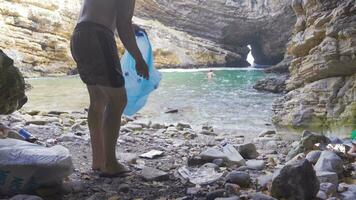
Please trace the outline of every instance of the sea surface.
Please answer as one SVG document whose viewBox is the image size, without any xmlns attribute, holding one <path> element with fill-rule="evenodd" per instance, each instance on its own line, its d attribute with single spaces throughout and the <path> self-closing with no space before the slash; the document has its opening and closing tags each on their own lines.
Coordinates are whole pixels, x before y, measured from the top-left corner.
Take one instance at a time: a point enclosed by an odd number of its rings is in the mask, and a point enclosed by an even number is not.
<svg viewBox="0 0 356 200">
<path fill-rule="evenodd" d="M 211 81 L 206 78 L 207 70 L 185 70 L 181 69 L 167 70 L 162 70 L 163 79 L 158 89 L 151 94 L 147 104 L 139 113 L 146 119 L 156 122 L 169 124 L 171 123 L 184 122 L 192 124 L 194 128 L 198 128 L 207 123 L 213 125 L 218 130 L 236 134 L 241 134 L 245 135 L 250 133 L 254 135 L 263 130 L 270 128 L 272 111 L 271 108 L 273 101 L 281 95 L 259 92 L 253 89 L 253 85 L 257 80 L 274 75 L 264 73 L 263 71 L 251 68 L 230 69 L 227 68 L 223 69 L 214 70 L 215 76 Z M 88 97 L 86 88 L 78 76 L 71 76 L 67 77 L 29 79 L 27 80 L 33 87 L 27 94 L 30 101 L 25 105 L 24 109 L 29 110 L 34 110 L 49 111 L 53 110 L 68 111 L 82 111 L 88 107 Z M 178 109 L 178 113 L 172 114 L 167 114 L 164 112 L 171 109 Z"/>
</svg>

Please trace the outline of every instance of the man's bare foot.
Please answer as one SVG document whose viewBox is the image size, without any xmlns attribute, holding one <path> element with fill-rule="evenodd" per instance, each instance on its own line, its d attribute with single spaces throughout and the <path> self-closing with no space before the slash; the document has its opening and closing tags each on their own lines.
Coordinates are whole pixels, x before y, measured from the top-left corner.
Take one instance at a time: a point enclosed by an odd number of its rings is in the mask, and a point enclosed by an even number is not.
<svg viewBox="0 0 356 200">
<path fill-rule="evenodd" d="M 130 175 L 131 171 L 123 165 L 117 162 L 117 163 L 114 164 L 101 169 L 102 174 L 101 172 L 100 176 L 105 177 L 124 177 Z"/>
</svg>

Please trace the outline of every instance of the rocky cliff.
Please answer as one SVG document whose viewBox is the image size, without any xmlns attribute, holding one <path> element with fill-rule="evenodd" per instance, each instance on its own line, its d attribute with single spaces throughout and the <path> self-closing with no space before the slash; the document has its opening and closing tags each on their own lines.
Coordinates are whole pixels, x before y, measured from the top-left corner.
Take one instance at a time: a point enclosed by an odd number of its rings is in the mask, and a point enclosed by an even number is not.
<svg viewBox="0 0 356 200">
<path fill-rule="evenodd" d="M 10 57 L 14 58 L 15 65 L 20 66 L 20 70 L 28 76 L 34 76 L 52 74 L 59 74 L 64 73 L 70 69 L 73 64 L 68 50 L 69 44 L 69 40 L 80 4 L 80 2 L 75 0 L 0 0 L 0 46 Z"/>
<path fill-rule="evenodd" d="M 206 1 L 194 0 L 190 1 L 182 0 L 173 1 L 163 0 L 139 0 L 137 5 L 135 22 L 147 29 L 153 44 L 157 67 L 223 66 L 247 66 L 246 57 L 249 51 L 246 45 L 251 44 L 256 63 L 263 64 L 275 64 L 281 60 L 285 51 L 285 46 L 291 34 L 291 28 L 295 21 L 295 17 L 290 6 L 290 1 L 276 0 L 214 0 Z M 80 0 L 0 0 L 0 47 L 9 55 L 14 58 L 16 64 L 26 76 L 56 75 L 65 73 L 75 67 L 69 52 L 69 41 L 80 7 Z"/>
<path fill-rule="evenodd" d="M 289 55 L 294 56 L 289 68 L 291 76 L 287 82 L 287 89 L 289 92 L 275 103 L 274 108 L 275 114 L 273 118 L 274 122 L 281 125 L 298 127 L 329 128 L 345 127 L 356 129 L 356 123 L 356 27 L 356 4 L 354 0 L 293 0 L 293 8 L 298 18 L 294 28 L 293 37 L 287 48 Z"/>
<path fill-rule="evenodd" d="M 247 66 L 246 57 L 249 51 L 247 45 L 251 45 L 253 55 L 257 64 L 276 64 L 282 60 L 285 50 L 285 46 L 291 35 L 292 29 L 296 19 L 290 5 L 291 1 L 279 0 L 211 0 L 207 1 L 195 0 L 185 1 L 187 0 L 142 0 L 138 2 L 136 15 L 146 19 L 155 19 L 166 25 L 198 37 L 207 39 L 221 45 L 224 48 L 241 55 L 241 58 L 232 57 L 227 59 L 227 65 L 240 66 Z"/>
<path fill-rule="evenodd" d="M 23 78 L 21 74 L 17 68 L 13 66 L 13 60 L 10 58 L 0 50 L 0 107 L 0 114 L 9 114 L 16 110 L 21 108 L 27 101 L 27 98 L 25 94 L 25 83 Z"/>
</svg>

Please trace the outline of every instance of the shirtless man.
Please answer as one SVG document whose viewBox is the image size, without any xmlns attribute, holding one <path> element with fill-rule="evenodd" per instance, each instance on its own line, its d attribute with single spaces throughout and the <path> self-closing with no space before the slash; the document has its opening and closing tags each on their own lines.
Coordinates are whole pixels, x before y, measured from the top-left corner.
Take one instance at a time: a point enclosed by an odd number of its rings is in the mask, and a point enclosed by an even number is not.
<svg viewBox="0 0 356 200">
<path fill-rule="evenodd" d="M 132 20 L 135 4 L 135 0 L 84 0 L 77 25 L 72 36 L 71 43 L 71 49 L 72 55 L 77 64 L 79 74 L 82 80 L 87 86 L 90 98 L 90 105 L 88 115 L 88 123 L 90 132 L 92 148 L 92 170 L 100 170 L 103 176 L 112 177 L 123 175 L 130 171 L 117 161 L 116 154 L 116 146 L 119 133 L 122 113 L 126 105 L 127 101 L 124 85 L 124 79 L 122 75 L 119 57 L 114 35 L 116 29 L 120 38 L 125 47 L 136 60 L 136 67 L 137 73 L 145 79 L 149 79 L 148 67 L 141 54 L 137 45 L 132 25 Z"/>
<path fill-rule="evenodd" d="M 213 77 L 215 77 L 215 72 L 214 74 L 213 70 L 209 70 L 209 72 L 207 74 L 207 78 L 208 80 L 212 80 Z"/>
</svg>

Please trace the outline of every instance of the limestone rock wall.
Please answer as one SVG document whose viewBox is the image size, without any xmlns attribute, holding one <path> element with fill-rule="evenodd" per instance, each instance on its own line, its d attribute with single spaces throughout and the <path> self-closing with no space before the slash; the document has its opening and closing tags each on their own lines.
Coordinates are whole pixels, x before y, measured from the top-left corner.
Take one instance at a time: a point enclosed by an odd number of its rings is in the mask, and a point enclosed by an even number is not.
<svg viewBox="0 0 356 200">
<path fill-rule="evenodd" d="M 27 101 L 27 98 L 25 94 L 25 83 L 23 78 L 20 72 L 17 68 L 13 66 L 13 60 L 6 55 L 1 49 L 0 52 L 0 107 L 0 114 L 9 114 L 16 110 L 21 108 Z"/>
<path fill-rule="evenodd" d="M 139 0 L 138 2 L 136 15 L 145 19 L 154 19 L 159 21 L 165 25 L 188 33 L 192 35 L 207 39 L 223 46 L 224 48 L 241 55 L 242 59 L 232 59 L 228 61 L 228 65 L 243 66 L 247 66 L 248 64 L 245 59 L 249 51 L 246 45 L 251 45 L 256 64 L 276 64 L 283 59 L 286 45 L 292 34 L 292 28 L 296 20 L 295 16 L 291 8 L 291 0 L 211 0 L 207 1 L 195 0 L 174 0 Z"/>
<path fill-rule="evenodd" d="M 69 50 L 69 39 L 74 26 L 80 4 L 80 0 L 0 0 L 0 48 L 6 49 L 5 52 L 15 60 L 15 65 L 20 66 L 20 70 L 28 76 L 33 76 L 53 74 L 62 74 L 69 70 L 73 65 Z"/>
<path fill-rule="evenodd" d="M 287 82 L 287 89 L 289 93 L 275 103 L 274 108 L 275 114 L 273 118 L 274 122 L 286 126 L 291 125 L 295 127 L 348 127 L 351 129 L 356 129 L 356 4 L 354 0 L 293 0 L 293 8 L 298 18 L 294 28 L 293 37 L 287 48 L 288 54 L 294 57 L 289 68 L 291 77 Z"/>
</svg>

